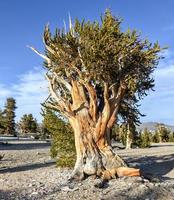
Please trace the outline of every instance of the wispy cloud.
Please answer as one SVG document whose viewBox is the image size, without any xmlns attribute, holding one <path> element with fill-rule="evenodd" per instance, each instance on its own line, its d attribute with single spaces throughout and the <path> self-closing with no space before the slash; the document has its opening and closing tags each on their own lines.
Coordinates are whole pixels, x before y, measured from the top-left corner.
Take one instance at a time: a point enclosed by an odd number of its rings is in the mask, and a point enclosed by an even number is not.
<svg viewBox="0 0 174 200">
<path fill-rule="evenodd" d="M 156 78 L 156 79 L 161 80 L 162 79 L 166 79 L 167 77 L 167 79 L 172 77 L 173 79 L 174 75 L 174 65 L 169 65 L 169 66 L 157 69 L 154 73 L 154 74 Z"/>
<path fill-rule="evenodd" d="M 156 82 L 155 88 L 155 92 L 150 92 L 149 96 L 148 96 L 142 101 L 142 105 L 141 109 L 142 113 L 146 114 L 147 116 L 141 120 L 146 121 L 157 121 L 172 124 L 174 124 L 174 64 L 171 64 L 171 65 L 160 67 L 154 72 L 155 84 Z M 172 62 L 172 60 L 169 61 Z"/>
<path fill-rule="evenodd" d="M 11 91 L 7 89 L 4 85 L 0 84 L 0 97 L 4 97 L 8 96 L 11 92 Z"/>
<path fill-rule="evenodd" d="M 11 96 L 15 98 L 17 103 L 17 107 L 18 107 L 16 111 L 17 118 L 15 119 L 19 120 L 22 115 L 26 113 L 32 113 L 40 122 L 41 118 L 40 113 L 41 107 L 40 103 L 44 101 L 44 100 L 47 96 L 47 83 L 45 79 L 44 80 L 44 76 L 43 72 L 37 69 L 28 72 L 24 74 L 19 76 L 19 80 L 17 84 L 15 84 L 10 87 L 0 85 L 0 96 L 2 100 L 0 103 L 1 108 L 4 103 L 4 99 L 10 96 Z"/>
</svg>

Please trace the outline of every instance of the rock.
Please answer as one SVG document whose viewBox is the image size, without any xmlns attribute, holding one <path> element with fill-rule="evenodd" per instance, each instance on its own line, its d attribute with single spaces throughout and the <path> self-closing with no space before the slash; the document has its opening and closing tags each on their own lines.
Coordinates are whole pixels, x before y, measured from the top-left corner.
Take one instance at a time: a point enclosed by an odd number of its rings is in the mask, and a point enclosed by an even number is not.
<svg viewBox="0 0 174 200">
<path fill-rule="evenodd" d="M 150 181 L 147 179 L 143 179 L 144 184 L 145 183 L 149 183 Z"/>
<path fill-rule="evenodd" d="M 67 186 L 63 186 L 62 188 L 61 186 L 61 190 L 67 192 L 71 191 L 75 191 L 79 189 L 78 187 L 75 188 Z"/>
<path fill-rule="evenodd" d="M 32 192 L 31 195 L 38 195 L 38 192 Z"/>
</svg>

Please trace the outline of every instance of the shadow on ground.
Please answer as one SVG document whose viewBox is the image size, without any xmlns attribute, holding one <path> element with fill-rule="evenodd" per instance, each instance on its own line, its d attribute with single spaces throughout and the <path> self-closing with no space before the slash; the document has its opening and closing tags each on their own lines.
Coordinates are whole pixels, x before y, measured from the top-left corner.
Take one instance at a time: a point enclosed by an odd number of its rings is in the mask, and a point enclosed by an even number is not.
<svg viewBox="0 0 174 200">
<path fill-rule="evenodd" d="M 154 186 L 151 188 L 147 187 L 143 185 L 138 185 L 140 186 L 135 188 L 135 185 L 133 185 L 122 189 L 121 190 L 112 192 L 112 194 L 108 195 L 108 197 L 102 199 L 105 200 L 114 200 L 112 199 L 121 200 L 157 200 L 174 200 L 173 195 L 170 190 L 170 188 L 155 186 Z"/>
<path fill-rule="evenodd" d="M 25 150 L 40 149 L 47 148 L 51 146 L 51 143 L 49 142 L 41 143 L 37 142 L 35 143 L 19 143 L 13 144 L 15 143 L 11 144 L 10 143 L 8 144 L 2 144 L 1 143 L 0 148 L 1 152 L 3 149 L 4 151 L 7 150 Z"/>
<path fill-rule="evenodd" d="M 18 196 L 17 195 L 15 191 L 8 190 L 5 190 L 5 191 L 0 189 L 0 199 L 5 200 L 9 200 L 14 199 Z"/>
<path fill-rule="evenodd" d="M 0 167 L 0 174 L 7 173 L 11 173 L 25 171 L 32 170 L 40 168 L 48 167 L 52 165 L 55 165 L 56 162 L 54 161 L 48 161 L 44 163 L 37 163 L 22 165 L 14 167 L 6 168 L 1 169 Z"/>
<path fill-rule="evenodd" d="M 174 179 L 174 177 L 172 178 L 167 176 L 167 174 L 173 170 L 174 170 L 174 154 L 169 154 L 171 155 L 155 156 L 145 156 L 137 158 L 125 158 L 125 160 L 133 166 L 137 167 L 141 169 L 143 177 L 144 176 L 151 175 L 158 178 L 158 179 L 163 180 L 170 179 Z M 174 176 L 174 171 L 173 174 Z"/>
</svg>

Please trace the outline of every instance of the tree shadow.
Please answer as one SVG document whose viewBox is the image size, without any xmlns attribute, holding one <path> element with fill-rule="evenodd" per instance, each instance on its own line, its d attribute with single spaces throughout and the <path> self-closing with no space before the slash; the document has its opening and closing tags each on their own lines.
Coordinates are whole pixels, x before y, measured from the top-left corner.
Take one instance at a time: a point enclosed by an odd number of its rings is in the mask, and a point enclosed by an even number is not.
<svg viewBox="0 0 174 200">
<path fill-rule="evenodd" d="M 107 197 L 102 199 L 105 200 L 111 200 L 115 199 L 120 200 L 138 200 L 155 199 L 153 200 L 162 199 L 168 199 L 172 200 L 173 199 L 173 195 L 170 189 L 162 186 L 154 186 L 150 188 L 150 187 L 144 185 L 140 185 L 135 187 L 134 183 L 132 186 L 126 186 L 128 187 L 121 189 L 123 190 L 116 191 Z"/>
<path fill-rule="evenodd" d="M 0 189 L 0 199 L 9 200 L 16 198 L 17 196 L 16 192 L 9 190 L 5 190 L 5 191 Z"/>
<path fill-rule="evenodd" d="M 11 173 L 25 171 L 32 170 L 40 168 L 48 167 L 52 165 L 55 165 L 56 161 L 50 160 L 52 161 L 48 161 L 44 163 L 40 163 L 28 164 L 18 166 L 7 168 L 0 169 L 0 174 L 7 173 Z"/>
<path fill-rule="evenodd" d="M 38 142 L 34 143 L 19 143 L 13 144 L 15 143 L 9 144 L 5 144 L 1 145 L 0 143 L 0 149 L 1 151 L 10 150 L 29 150 L 40 149 L 47 148 L 51 146 L 51 143 L 49 142 L 41 143 Z"/>
<path fill-rule="evenodd" d="M 168 173 L 174 169 L 174 154 L 169 154 L 171 155 L 155 156 L 146 156 L 138 158 L 129 158 L 125 159 L 130 165 L 131 166 L 137 167 L 141 169 L 142 174 L 144 177 L 149 176 L 157 177 L 158 179 L 162 181 L 168 179 L 174 179 L 167 176 Z"/>
</svg>

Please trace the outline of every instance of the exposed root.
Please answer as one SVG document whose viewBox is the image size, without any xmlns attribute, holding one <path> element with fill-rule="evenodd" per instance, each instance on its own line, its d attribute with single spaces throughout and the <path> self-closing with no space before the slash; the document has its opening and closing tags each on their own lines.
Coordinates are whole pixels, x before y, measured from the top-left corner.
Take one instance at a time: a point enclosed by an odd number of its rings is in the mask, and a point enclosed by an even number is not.
<svg viewBox="0 0 174 200">
<path fill-rule="evenodd" d="M 116 169 L 116 172 L 118 177 L 127 176 L 141 176 L 140 171 L 140 169 L 125 167 L 120 167 Z"/>
<path fill-rule="evenodd" d="M 125 167 L 117 167 L 119 168 L 114 168 L 109 170 L 105 170 L 102 175 L 102 179 L 109 180 L 113 178 L 121 177 L 126 176 L 140 176 L 140 169 Z"/>
</svg>

